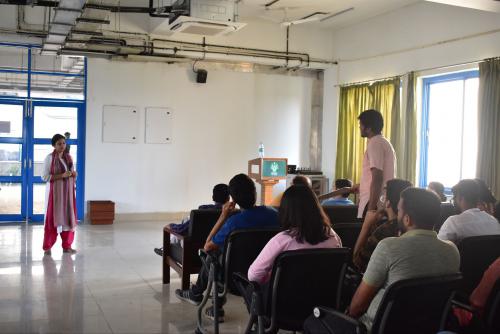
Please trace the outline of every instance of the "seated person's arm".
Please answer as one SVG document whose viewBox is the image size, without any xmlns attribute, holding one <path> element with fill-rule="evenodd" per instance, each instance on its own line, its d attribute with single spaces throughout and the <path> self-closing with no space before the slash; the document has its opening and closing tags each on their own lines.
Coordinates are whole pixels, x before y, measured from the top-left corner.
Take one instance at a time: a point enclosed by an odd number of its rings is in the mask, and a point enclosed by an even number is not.
<svg viewBox="0 0 500 334">
<path fill-rule="evenodd" d="M 373 299 L 380 288 L 386 282 L 390 266 L 390 252 L 385 239 L 378 243 L 378 244 L 373 253 L 368 264 L 368 266 L 363 278 L 362 282 L 356 291 L 351 302 L 348 313 L 351 317 L 360 317 L 368 308 Z"/>
<path fill-rule="evenodd" d="M 248 277 L 249 281 L 254 281 L 260 283 L 264 283 L 268 281 L 274 262 L 277 257 L 283 250 L 283 244 L 279 242 L 283 237 L 278 234 L 269 241 L 255 260 L 249 268 L 248 273 Z"/>
<path fill-rule="evenodd" d="M 362 281 L 355 293 L 352 300 L 348 311 L 348 315 L 354 318 L 357 318 L 364 314 L 368 308 L 371 302 L 375 296 L 379 289 L 379 288 L 370 285 L 363 281 Z"/>
<path fill-rule="evenodd" d="M 328 193 L 323 194 L 318 196 L 318 198 L 320 201 L 339 195 L 347 194 L 353 192 L 354 192 L 354 188 L 348 187 L 343 187 L 345 188 L 341 188 Z"/>
<path fill-rule="evenodd" d="M 217 234 L 235 208 L 235 203 L 230 201 L 230 202 L 225 203 L 222 209 L 221 215 L 212 229 L 207 238 L 204 246 L 204 250 L 208 252 L 209 251 L 217 250 L 219 247 L 217 244 L 212 241 L 213 237 Z"/>
</svg>

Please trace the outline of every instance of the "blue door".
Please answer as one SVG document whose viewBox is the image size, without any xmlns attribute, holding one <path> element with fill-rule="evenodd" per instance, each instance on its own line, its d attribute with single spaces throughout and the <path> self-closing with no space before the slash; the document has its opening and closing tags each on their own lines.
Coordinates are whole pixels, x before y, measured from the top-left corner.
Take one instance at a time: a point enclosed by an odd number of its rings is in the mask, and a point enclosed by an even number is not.
<svg viewBox="0 0 500 334">
<path fill-rule="evenodd" d="M 45 157 L 52 152 L 51 139 L 53 135 L 57 133 L 69 135 L 67 143 L 79 176 L 76 183 L 78 219 L 82 219 L 83 215 L 84 137 L 84 120 L 84 102 L 44 100 L 6 101 L 0 100 L 0 128 L 4 119 L 5 130 L 0 129 L 0 221 L 18 221 L 39 222 L 43 221 L 46 198 L 46 184 L 42 179 Z M 21 130 L 18 125 L 22 124 Z"/>
<path fill-rule="evenodd" d="M 6 99 L 0 101 L 0 221 L 22 221 L 27 219 L 27 194 L 26 190 L 27 180 L 27 173 L 28 162 L 26 157 L 27 151 L 26 144 L 27 122 L 27 105 L 26 100 Z"/>
</svg>

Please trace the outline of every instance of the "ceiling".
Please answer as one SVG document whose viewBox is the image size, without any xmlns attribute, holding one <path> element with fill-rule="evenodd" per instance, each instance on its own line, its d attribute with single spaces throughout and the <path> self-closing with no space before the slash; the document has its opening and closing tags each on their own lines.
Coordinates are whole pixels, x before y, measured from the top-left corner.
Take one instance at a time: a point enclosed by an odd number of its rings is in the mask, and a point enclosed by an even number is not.
<svg viewBox="0 0 500 334">
<path fill-rule="evenodd" d="M 320 17 L 326 17 L 353 8 L 354 9 L 322 21 L 308 22 L 307 25 L 325 28 L 339 28 L 360 22 L 373 17 L 422 0 L 277 0 L 241 0 L 239 3 L 239 14 L 243 22 L 245 18 L 256 18 L 278 23 L 300 19 L 317 12 L 327 13 Z"/>
</svg>

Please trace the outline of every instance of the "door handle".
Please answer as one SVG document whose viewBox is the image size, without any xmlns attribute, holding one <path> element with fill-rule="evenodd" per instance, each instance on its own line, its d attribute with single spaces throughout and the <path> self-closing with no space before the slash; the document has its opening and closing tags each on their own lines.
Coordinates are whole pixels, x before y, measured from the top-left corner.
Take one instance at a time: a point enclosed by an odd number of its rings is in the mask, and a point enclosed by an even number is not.
<svg viewBox="0 0 500 334">
<path fill-rule="evenodd" d="M 29 169 L 33 168 L 32 167 L 32 161 L 33 160 L 29 159 Z"/>
<path fill-rule="evenodd" d="M 24 169 L 26 169 L 26 163 L 27 165 L 26 160 L 26 159 L 24 159 Z"/>
</svg>

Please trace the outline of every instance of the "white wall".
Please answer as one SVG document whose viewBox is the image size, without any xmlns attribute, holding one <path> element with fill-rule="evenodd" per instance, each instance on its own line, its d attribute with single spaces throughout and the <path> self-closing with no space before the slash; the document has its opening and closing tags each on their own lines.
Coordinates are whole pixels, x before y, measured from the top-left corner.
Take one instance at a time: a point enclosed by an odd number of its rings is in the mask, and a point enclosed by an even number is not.
<svg viewBox="0 0 500 334">
<path fill-rule="evenodd" d="M 225 70 L 209 70 L 207 84 L 195 84 L 190 68 L 160 63 L 131 63 L 89 59 L 86 150 L 86 200 L 109 199 L 116 202 L 117 213 L 140 213 L 185 211 L 202 203 L 210 202 L 212 185 L 221 182 L 227 183 L 232 176 L 240 172 L 246 173 L 248 160 L 256 157 L 259 140 L 264 142 L 267 156 L 288 157 L 290 163 L 308 166 L 309 128 L 311 101 L 312 78 L 256 73 L 244 73 Z M 141 110 L 141 124 L 144 124 L 144 106 L 166 106 L 174 109 L 173 143 L 165 145 L 144 144 L 143 140 L 137 144 L 102 143 L 102 105 L 135 105 Z M 143 125 L 140 137 L 144 138 Z"/>
<path fill-rule="evenodd" d="M 336 108 L 325 107 L 323 166 L 333 172 L 335 165 L 335 156 L 327 152 L 336 152 L 337 139 L 326 135 L 327 132 L 336 133 L 337 122 L 338 102 L 339 89 L 334 85 L 381 78 L 403 74 L 409 71 L 438 67 L 479 60 L 500 55 L 500 14 L 479 11 L 427 2 L 421 2 L 371 19 L 353 26 L 334 32 L 333 39 L 334 58 L 339 61 L 336 74 L 331 74 L 331 81 L 325 80 L 325 101 Z"/>
</svg>

